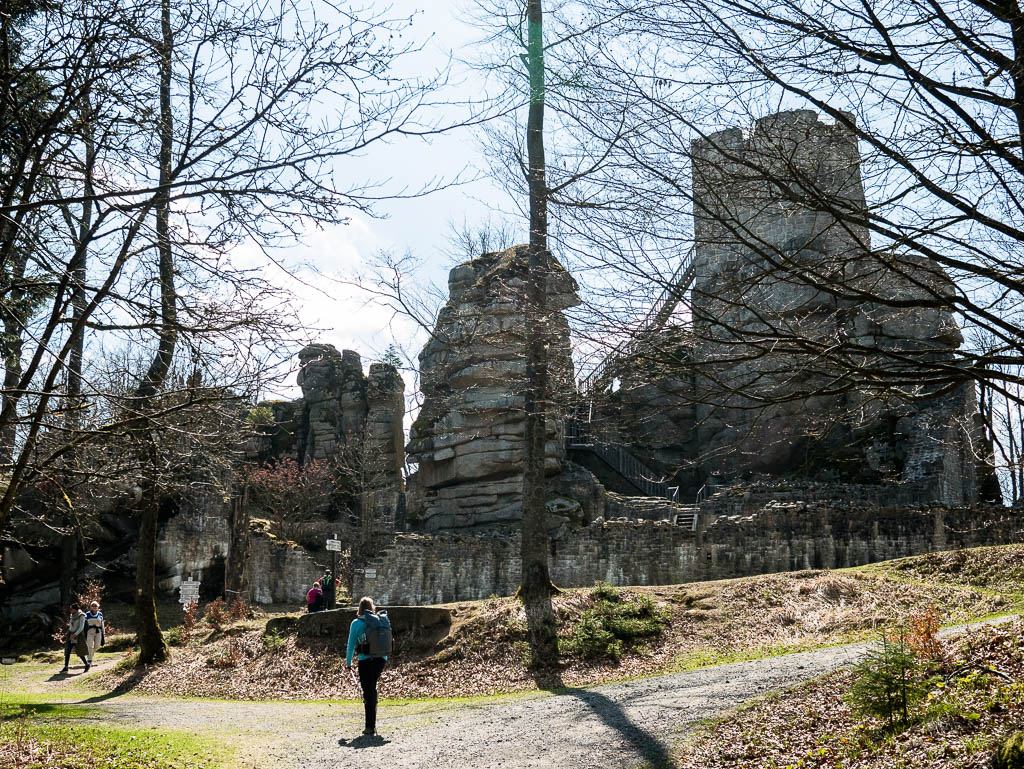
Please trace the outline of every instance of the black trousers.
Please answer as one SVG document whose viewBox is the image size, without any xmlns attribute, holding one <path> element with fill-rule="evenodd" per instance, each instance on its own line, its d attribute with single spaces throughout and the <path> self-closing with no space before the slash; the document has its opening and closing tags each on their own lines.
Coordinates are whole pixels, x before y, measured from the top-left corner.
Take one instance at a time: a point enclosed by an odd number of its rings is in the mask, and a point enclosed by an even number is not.
<svg viewBox="0 0 1024 769">
<path fill-rule="evenodd" d="M 76 649 L 77 641 L 72 639 L 68 636 L 65 642 L 65 650 L 64 648 L 65 656 L 64 667 L 66 668 L 69 666 L 70 658 L 72 651 Z M 84 665 L 87 661 L 86 658 L 78 654 Z"/>
<path fill-rule="evenodd" d="M 373 658 L 358 661 L 358 675 L 363 694 L 363 698 L 365 714 L 365 730 L 375 730 L 378 697 L 377 688 L 378 682 L 386 663 L 385 658 Z"/>
</svg>

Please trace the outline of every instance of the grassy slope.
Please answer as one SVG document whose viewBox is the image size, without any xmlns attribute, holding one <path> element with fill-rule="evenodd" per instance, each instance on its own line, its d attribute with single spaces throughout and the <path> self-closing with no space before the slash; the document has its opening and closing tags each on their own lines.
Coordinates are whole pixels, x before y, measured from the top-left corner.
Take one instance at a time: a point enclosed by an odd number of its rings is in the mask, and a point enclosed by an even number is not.
<svg viewBox="0 0 1024 769">
<path fill-rule="evenodd" d="M 636 603 L 648 596 L 669 621 L 661 635 L 625 642 L 620 660 L 607 655 L 587 659 L 575 652 L 566 653 L 559 665 L 540 672 L 541 684 L 582 685 L 784 653 L 870 637 L 874 631 L 927 606 L 936 606 L 945 625 L 1018 610 L 1024 602 L 1019 576 L 1024 574 L 1024 544 L 918 557 L 837 572 L 800 572 L 685 585 L 632 588 L 620 591 L 621 603 Z M 310 699 L 355 698 L 358 694 L 345 675 L 341 644 L 292 638 L 264 639 L 260 622 L 249 622 L 216 631 L 204 627 L 200 638 L 176 649 L 171 663 L 139 674 L 125 668 L 105 676 L 103 684 L 142 692 L 259 699 Z M 527 664 L 524 612 L 512 598 L 452 604 L 455 622 L 446 638 L 407 641 L 382 681 L 382 695 L 391 698 L 476 696 L 536 689 L 537 677 Z M 577 649 L 585 618 L 599 605 L 600 590 L 567 590 L 554 600 L 567 649 Z"/>
<path fill-rule="evenodd" d="M 909 722 L 891 727 L 886 721 L 856 716 L 846 699 L 836 692 L 849 692 L 855 673 L 841 670 L 784 692 L 773 694 L 703 727 L 676 747 L 673 765 L 679 769 L 754 769 L 842 767 L 846 769 L 912 768 L 917 769 L 981 769 L 987 766 L 998 743 L 1012 732 L 1024 728 L 1024 622 L 1019 621 L 985 629 L 969 639 L 945 643 L 939 659 L 919 677 L 928 679 L 925 698 L 912 710 Z"/>
</svg>

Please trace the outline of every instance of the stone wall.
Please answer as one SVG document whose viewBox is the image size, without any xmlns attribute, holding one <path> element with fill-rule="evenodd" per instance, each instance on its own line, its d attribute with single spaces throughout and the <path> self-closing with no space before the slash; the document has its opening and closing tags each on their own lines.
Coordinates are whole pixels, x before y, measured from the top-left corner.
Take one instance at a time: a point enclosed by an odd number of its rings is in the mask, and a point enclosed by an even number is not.
<svg viewBox="0 0 1024 769">
<path fill-rule="evenodd" d="M 801 569 L 840 568 L 939 550 L 1024 541 L 1024 514 L 1000 507 L 836 509 L 820 503 L 779 503 L 769 505 L 751 515 L 720 516 L 702 526 L 697 536 L 667 522 L 637 521 L 596 522 L 553 540 L 550 561 L 552 580 L 562 587 L 587 586 L 600 579 L 618 585 L 673 584 Z M 392 546 L 366 565 L 368 571 L 355 576 L 354 595 L 370 595 L 382 603 L 425 604 L 484 598 L 492 594 L 509 595 L 517 590 L 520 574 L 518 533 L 501 536 L 399 535 Z"/>
<path fill-rule="evenodd" d="M 230 546 L 230 526 L 227 518 L 221 515 L 178 514 L 159 530 L 156 553 L 157 561 L 158 589 L 166 593 L 176 592 L 182 580 L 194 578 L 203 582 L 203 591 L 220 596 L 223 586 L 210 580 L 223 580 L 225 562 Z M 265 604 L 291 603 L 300 605 L 313 580 L 323 572 L 305 550 L 293 544 L 276 542 L 265 535 L 252 534 L 249 541 L 249 555 L 243 577 L 248 600 Z"/>
</svg>

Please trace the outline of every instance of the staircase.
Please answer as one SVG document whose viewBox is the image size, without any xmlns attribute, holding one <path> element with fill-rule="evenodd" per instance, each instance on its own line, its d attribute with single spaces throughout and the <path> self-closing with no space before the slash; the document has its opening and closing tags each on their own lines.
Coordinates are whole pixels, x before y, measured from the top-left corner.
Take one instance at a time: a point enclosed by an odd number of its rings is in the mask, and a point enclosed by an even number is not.
<svg viewBox="0 0 1024 769">
<path fill-rule="evenodd" d="M 677 525 L 682 527 L 691 532 L 696 532 L 698 527 L 699 507 L 691 504 L 686 506 L 681 506 L 681 511 L 672 517 L 672 522 Z"/>
<path fill-rule="evenodd" d="M 577 389 L 582 403 L 589 403 L 593 399 L 595 389 L 608 385 L 606 379 L 609 365 L 620 359 L 628 357 L 636 351 L 638 341 L 646 334 L 654 333 L 662 329 L 668 322 L 679 303 L 694 281 L 696 276 L 692 252 L 682 258 L 677 268 L 659 297 L 644 318 L 628 337 L 613 348 L 595 368 L 577 381 Z"/>
<path fill-rule="evenodd" d="M 645 496 L 656 497 L 676 501 L 678 488 L 656 479 L 657 473 L 647 466 L 622 447 L 595 436 L 587 424 L 571 417 L 565 423 L 566 448 L 570 451 L 585 451 L 591 453 L 633 486 L 638 493 Z"/>
</svg>

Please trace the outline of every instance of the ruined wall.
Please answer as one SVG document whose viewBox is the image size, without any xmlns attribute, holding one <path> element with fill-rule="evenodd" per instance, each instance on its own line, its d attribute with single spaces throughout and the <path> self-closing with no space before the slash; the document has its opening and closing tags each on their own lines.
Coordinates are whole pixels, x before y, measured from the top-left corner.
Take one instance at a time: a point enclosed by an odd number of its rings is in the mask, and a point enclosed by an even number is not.
<svg viewBox="0 0 1024 769">
<path fill-rule="evenodd" d="M 815 503 L 772 504 L 752 515 L 721 517 L 703 528 L 698 537 L 666 522 L 638 521 L 595 522 L 553 541 L 550 565 L 553 582 L 563 587 L 586 586 L 600 579 L 617 585 L 672 584 L 792 570 L 846 567 L 939 550 L 1014 542 L 1024 540 L 1024 517 L 1003 508 L 899 508 L 869 509 L 835 508 Z M 439 603 L 513 594 L 520 584 L 519 536 L 402 535 L 384 552 L 367 564 L 367 572 L 355 575 L 354 594 L 372 595 L 380 603 L 407 604 Z"/>
<path fill-rule="evenodd" d="M 409 481 L 407 522 L 415 528 L 431 531 L 500 524 L 521 519 L 521 496 L 523 479 L 526 357 L 524 315 L 528 246 L 518 246 L 503 252 L 490 253 L 451 269 L 449 277 L 450 300 L 440 311 L 432 337 L 419 356 L 423 405 L 411 431 L 407 448 L 410 462 L 418 464 L 418 471 Z M 550 390 L 556 395 L 571 392 L 572 372 L 568 324 L 561 311 L 579 303 L 576 282 L 553 257 L 547 265 L 547 288 Z M 561 412 L 556 409 L 547 419 L 546 466 L 549 476 L 559 473 L 565 453 Z"/>
<path fill-rule="evenodd" d="M 230 526 L 226 517 L 216 514 L 190 514 L 178 514 L 159 530 L 156 550 L 158 589 L 166 593 L 175 592 L 182 581 L 193 577 L 203 582 L 203 589 L 219 595 L 224 585 L 211 581 L 223 579 L 225 562 L 230 546 Z M 311 583 L 321 571 L 306 551 L 292 544 L 276 542 L 265 536 L 252 534 L 249 541 L 249 556 L 243 576 L 243 584 L 247 586 L 247 598 L 258 603 L 301 603 Z"/>
<path fill-rule="evenodd" d="M 866 482 L 914 484 L 919 500 L 953 504 L 977 500 L 975 403 L 971 385 L 935 400 L 900 401 L 882 388 L 834 388 L 839 370 L 824 356 L 808 353 L 805 342 L 831 349 L 850 349 L 853 364 L 903 377 L 915 370 L 913 360 L 948 360 L 963 340 L 950 312 L 939 304 L 954 288 L 940 266 L 923 259 L 886 262 L 887 255 L 872 253 L 866 228 L 848 221 L 838 222 L 830 210 L 866 211 L 856 134 L 839 124 L 826 124 L 811 110 L 768 115 L 746 132 L 731 128 L 693 143 L 695 246 L 693 301 L 696 426 L 702 471 L 729 480 L 754 474 L 829 473 Z M 929 307 L 887 306 L 889 299 L 928 301 Z M 841 286 L 840 296 L 821 285 Z M 897 352 L 909 361 L 898 362 L 888 352 Z M 915 395 L 927 395 L 927 388 L 918 385 Z"/>
</svg>

